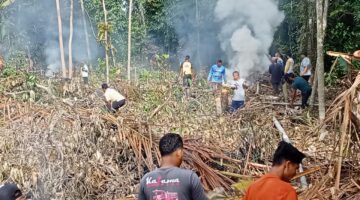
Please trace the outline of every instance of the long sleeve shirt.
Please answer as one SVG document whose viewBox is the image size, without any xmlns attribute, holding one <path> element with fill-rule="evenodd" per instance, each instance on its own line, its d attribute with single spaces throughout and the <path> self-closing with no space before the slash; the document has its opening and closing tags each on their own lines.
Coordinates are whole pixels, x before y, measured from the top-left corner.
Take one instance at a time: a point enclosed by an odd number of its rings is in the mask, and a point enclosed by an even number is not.
<svg viewBox="0 0 360 200">
<path fill-rule="evenodd" d="M 208 76 L 208 81 L 215 83 L 221 83 L 226 82 L 226 70 L 224 66 L 218 67 L 217 65 L 213 65 L 211 68 L 211 69 Z"/>
<path fill-rule="evenodd" d="M 281 83 L 282 78 L 284 75 L 284 68 L 282 67 L 283 66 L 277 63 L 274 63 L 269 66 L 269 72 L 271 75 L 271 83 Z"/>
</svg>

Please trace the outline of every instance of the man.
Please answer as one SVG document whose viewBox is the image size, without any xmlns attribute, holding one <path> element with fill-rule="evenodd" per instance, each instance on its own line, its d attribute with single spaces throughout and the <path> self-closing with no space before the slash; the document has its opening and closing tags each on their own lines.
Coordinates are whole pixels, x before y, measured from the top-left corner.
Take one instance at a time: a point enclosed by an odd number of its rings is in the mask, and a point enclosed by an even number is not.
<svg viewBox="0 0 360 200">
<path fill-rule="evenodd" d="M 275 57 L 271 59 L 272 63 L 269 67 L 269 72 L 271 75 L 271 82 L 273 89 L 273 93 L 274 95 L 278 95 L 279 93 L 279 89 L 281 85 L 283 76 L 284 76 L 284 70 L 281 64 L 280 65 L 277 61 L 278 58 Z"/>
<path fill-rule="evenodd" d="M 88 67 L 86 63 L 85 62 L 81 68 L 81 74 L 85 85 L 88 85 L 89 77 L 89 71 Z"/>
<path fill-rule="evenodd" d="M 247 88 L 247 85 L 245 80 L 240 78 L 240 74 L 238 71 L 234 71 L 233 74 L 233 79 L 230 83 L 230 87 L 234 90 L 234 94 L 232 99 L 231 110 L 229 111 L 234 112 L 238 110 L 238 109 L 243 107 L 245 102 L 245 92 L 244 88 Z"/>
<path fill-rule="evenodd" d="M 294 90 L 293 95 L 290 106 L 291 105 L 292 106 L 296 98 L 297 92 L 297 90 L 301 90 L 302 100 L 301 108 L 303 109 L 308 106 L 307 102 L 312 93 L 312 89 L 308 82 L 304 78 L 300 77 L 295 77 L 295 75 L 293 74 L 287 74 L 285 77 L 286 82 L 291 85 Z"/>
<path fill-rule="evenodd" d="M 273 159 L 273 164 L 271 169 L 269 173 L 263 176 L 252 184 L 248 189 L 244 200 L 297 200 L 297 194 L 295 190 L 288 182 L 295 176 L 300 164 L 305 156 L 305 155 L 290 144 L 285 142 L 280 142 L 278 147 L 274 154 Z"/>
<path fill-rule="evenodd" d="M 114 113 L 120 109 L 118 108 L 120 108 L 125 105 L 126 101 L 124 96 L 122 95 L 117 91 L 111 88 L 110 89 L 106 83 L 105 83 L 101 85 L 103 86 L 102 87 L 104 94 L 106 102 L 106 106 L 108 111 Z"/>
<path fill-rule="evenodd" d="M 277 63 L 283 66 L 284 66 L 284 61 L 283 61 L 281 53 L 277 52 L 275 55 L 275 56 L 277 59 Z"/>
<path fill-rule="evenodd" d="M 4 60 L 2 56 L 0 54 L 0 73 L 3 69 L 5 64 L 4 65 Z"/>
<path fill-rule="evenodd" d="M 187 55 L 185 58 L 185 60 L 182 64 L 181 63 L 179 76 L 182 80 L 183 78 L 183 85 L 185 89 L 186 98 L 190 96 L 190 89 L 192 82 L 194 79 L 193 67 L 191 62 L 190 61 L 190 56 Z"/>
<path fill-rule="evenodd" d="M 25 200 L 25 196 L 24 196 L 19 188 L 14 184 L 7 183 L 3 185 L 0 185 L 0 200 Z"/>
<path fill-rule="evenodd" d="M 180 135 L 172 133 L 167 133 L 160 139 L 159 148 L 162 159 L 160 168 L 148 173 L 141 179 L 138 200 L 160 200 L 164 199 L 195 200 L 206 200 L 207 198 L 205 194 L 199 178 L 193 171 L 179 168 L 182 162 L 184 153 L 182 139 Z"/>
<path fill-rule="evenodd" d="M 307 57 L 307 53 L 303 53 L 301 56 L 302 59 L 300 67 L 300 76 L 306 80 L 306 81 L 310 81 L 309 80 L 312 74 L 311 71 L 311 62 L 309 58 Z"/>
<path fill-rule="evenodd" d="M 208 81 L 212 83 L 213 93 L 218 93 L 221 91 L 221 87 L 224 82 L 225 84 L 226 78 L 226 73 L 225 68 L 222 63 L 222 60 L 218 60 L 216 64 L 212 66 L 208 76 Z"/>
<path fill-rule="evenodd" d="M 284 71 L 285 74 L 290 74 L 294 73 L 294 61 L 291 54 L 287 54 L 286 57 L 287 59 Z"/>
</svg>

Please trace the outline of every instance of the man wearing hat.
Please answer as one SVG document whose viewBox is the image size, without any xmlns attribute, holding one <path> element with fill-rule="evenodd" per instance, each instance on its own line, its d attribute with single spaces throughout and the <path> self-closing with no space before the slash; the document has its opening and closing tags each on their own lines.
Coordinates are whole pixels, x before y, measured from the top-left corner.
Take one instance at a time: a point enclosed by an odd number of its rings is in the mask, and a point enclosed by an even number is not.
<svg viewBox="0 0 360 200">
<path fill-rule="evenodd" d="M 14 184 L 7 183 L 3 185 L 0 185 L 0 200 L 25 200 L 25 196 L 24 196 L 19 188 Z"/>
</svg>

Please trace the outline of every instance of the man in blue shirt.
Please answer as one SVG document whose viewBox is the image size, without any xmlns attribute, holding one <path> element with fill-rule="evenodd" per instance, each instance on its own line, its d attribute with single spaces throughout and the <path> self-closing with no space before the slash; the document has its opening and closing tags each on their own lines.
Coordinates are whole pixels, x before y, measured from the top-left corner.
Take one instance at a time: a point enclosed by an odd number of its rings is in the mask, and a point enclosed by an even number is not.
<svg viewBox="0 0 360 200">
<path fill-rule="evenodd" d="M 226 79 L 226 73 L 225 68 L 222 63 L 222 60 L 218 60 L 216 64 L 212 66 L 210 72 L 209 71 L 208 81 L 212 83 L 213 93 L 220 93 L 218 92 L 222 90 L 221 89 L 222 83 L 225 83 Z"/>
<path fill-rule="evenodd" d="M 292 86 L 294 90 L 293 97 L 290 105 L 293 105 L 294 101 L 296 97 L 296 90 L 301 90 L 302 100 L 301 108 L 303 108 L 303 109 L 308 106 L 307 102 L 312 93 L 312 89 L 308 82 L 304 78 L 300 77 L 295 77 L 295 75 L 293 74 L 286 74 L 285 79 L 288 84 L 292 85 Z"/>
</svg>

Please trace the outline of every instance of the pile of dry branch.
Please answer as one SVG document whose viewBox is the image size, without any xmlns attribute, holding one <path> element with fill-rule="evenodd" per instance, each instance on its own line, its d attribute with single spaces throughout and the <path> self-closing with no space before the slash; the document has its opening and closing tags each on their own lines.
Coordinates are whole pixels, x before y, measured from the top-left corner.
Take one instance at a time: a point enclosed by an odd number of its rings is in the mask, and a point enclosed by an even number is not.
<svg viewBox="0 0 360 200">
<path fill-rule="evenodd" d="M 307 181 L 310 185 L 309 189 L 301 190 L 299 181 L 295 180 L 294 184 L 298 185 L 304 199 L 314 198 L 325 199 L 331 196 L 340 199 L 349 199 L 359 193 L 358 155 L 350 150 L 359 151 L 359 141 L 339 136 L 339 126 L 327 127 L 328 133 L 320 142 L 317 124 L 310 111 L 302 112 L 281 105 L 271 104 L 264 95 L 255 95 L 255 91 L 249 91 L 249 100 L 246 107 L 236 114 L 216 115 L 214 97 L 205 85 L 200 83 L 193 90 L 195 98 L 187 101 L 183 99 L 183 93 L 180 85 L 170 79 L 174 76 L 170 75 L 144 81 L 138 86 L 132 86 L 117 80 L 111 84 L 129 98 L 128 104 L 116 115 L 110 115 L 103 110 L 104 105 L 101 99 L 101 92 L 95 87 L 78 87 L 81 91 L 74 96 L 68 95 L 64 98 L 53 89 L 55 98 L 49 97 L 48 92 L 41 89 L 35 90 L 40 97 L 36 102 L 22 101 L 13 96 L 3 96 L 0 100 L 0 172 L 0 181 L 12 181 L 18 183 L 26 192 L 30 192 L 34 199 L 118 199 L 136 194 L 139 180 L 144 173 L 155 168 L 159 164 L 158 140 L 165 132 L 176 132 L 182 134 L 185 139 L 185 158 L 184 167 L 194 170 L 199 174 L 206 189 L 224 188 L 227 193 L 242 196 L 244 190 L 235 190 L 231 186 L 238 181 L 255 178 L 265 173 L 271 165 L 272 153 L 281 139 L 278 129 L 274 125 L 273 120 L 274 116 L 286 131 L 291 141 L 309 156 L 304 164 Z M 339 161 L 337 152 L 343 152 L 344 158 L 341 162 L 341 180 L 338 185 L 342 192 L 338 193 L 333 183 L 335 179 L 333 171 L 339 168 L 333 164 Z M 267 86 L 262 86 L 260 94 L 271 94 Z M 342 151 L 338 150 L 340 137 L 343 144 Z M 331 113 L 337 120 L 342 119 L 343 115 L 338 117 Z M 334 105 L 342 104 L 339 98 Z M 42 82 L 48 88 L 55 87 Z M 352 128 L 348 133 L 355 133 Z"/>
</svg>

